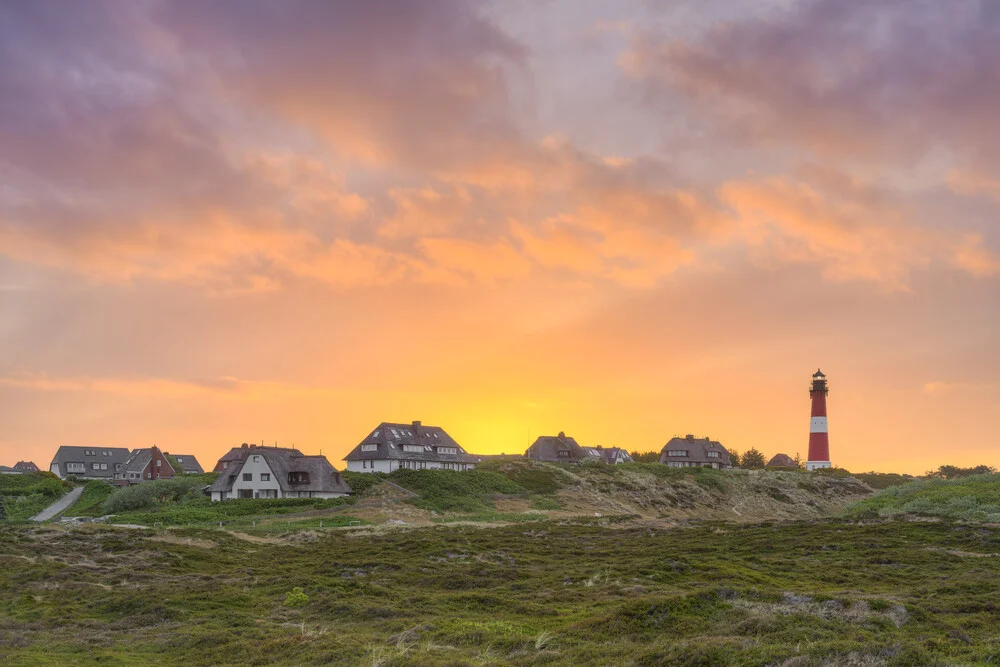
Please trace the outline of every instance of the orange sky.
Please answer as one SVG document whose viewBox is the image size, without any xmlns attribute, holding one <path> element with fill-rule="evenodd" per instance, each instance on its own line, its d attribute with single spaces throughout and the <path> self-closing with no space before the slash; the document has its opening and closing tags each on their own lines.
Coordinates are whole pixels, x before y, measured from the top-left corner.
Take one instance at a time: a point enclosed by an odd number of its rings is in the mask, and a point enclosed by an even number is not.
<svg viewBox="0 0 1000 667">
<path fill-rule="evenodd" d="M 522 452 L 536 436 L 566 431 L 584 444 L 657 451 L 674 434 L 709 435 L 738 450 L 807 455 L 810 374 L 820 367 L 828 374 L 831 456 L 846 469 L 920 473 L 943 464 L 1000 466 L 1000 443 L 990 423 L 1000 407 L 1000 229 L 1000 136 L 992 129 L 1000 109 L 1000 16 L 972 0 L 942 6 L 778 0 L 753 5 L 724 0 L 670 3 L 580 1 L 381 4 L 302 0 L 288 3 L 97 3 L 70 7 L 11 2 L 0 10 L 0 170 L 0 465 L 27 458 L 46 466 L 58 445 L 150 446 L 196 455 L 206 467 L 234 444 L 265 441 L 326 454 L 335 463 L 382 420 L 439 424 L 474 453 Z"/>
</svg>

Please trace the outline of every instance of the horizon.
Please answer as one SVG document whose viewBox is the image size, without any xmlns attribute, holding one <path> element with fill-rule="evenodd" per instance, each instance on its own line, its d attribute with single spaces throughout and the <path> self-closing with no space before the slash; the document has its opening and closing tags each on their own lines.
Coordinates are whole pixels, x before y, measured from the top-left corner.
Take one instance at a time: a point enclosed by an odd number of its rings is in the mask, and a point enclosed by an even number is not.
<svg viewBox="0 0 1000 667">
<path fill-rule="evenodd" d="M 324 455 L 335 465 L 387 416 L 442 427 L 470 454 L 522 454 L 536 437 L 564 432 L 584 445 L 657 452 L 675 435 L 711 436 L 729 450 L 807 456 L 810 425 L 809 380 L 817 366 L 827 375 L 831 463 L 846 470 L 923 474 L 942 465 L 1000 465 L 1000 439 L 991 426 L 1000 404 L 1000 139 L 992 127 L 1000 113 L 1000 12 L 977 0 L 911 5 L 813 0 L 650 2 L 375 2 L 33 3 L 0 0 L 0 375 L 0 465 L 29 459 L 45 470 L 59 446 L 158 448 L 196 456 L 207 471 L 231 447 L 260 440 Z"/>
</svg>

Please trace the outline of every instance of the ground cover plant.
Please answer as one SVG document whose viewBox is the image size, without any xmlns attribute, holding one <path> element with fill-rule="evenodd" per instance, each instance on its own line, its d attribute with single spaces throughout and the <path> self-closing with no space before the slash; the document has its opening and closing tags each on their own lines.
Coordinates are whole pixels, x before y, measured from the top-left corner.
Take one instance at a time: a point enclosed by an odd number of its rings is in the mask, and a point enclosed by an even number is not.
<svg viewBox="0 0 1000 667">
<path fill-rule="evenodd" d="M 486 528 L 452 524 L 418 529 L 356 528 L 272 534 L 252 541 L 220 531 L 115 529 L 103 526 L 0 527 L 0 663 L 15 665 L 125 663 L 129 664 L 574 665 L 622 664 L 653 665 L 991 664 L 1000 659 L 1000 533 L 995 528 L 944 522 L 856 522 L 837 520 L 740 525 L 714 522 L 666 530 L 635 522 L 618 527 L 554 520 Z"/>
<path fill-rule="evenodd" d="M 1000 474 L 980 474 L 950 478 L 922 479 L 885 489 L 865 500 L 849 505 L 845 510 L 845 515 L 853 517 L 888 517 L 904 514 L 945 518 L 976 522 L 1000 522 Z"/>
<path fill-rule="evenodd" d="M 47 507 L 72 488 L 72 484 L 63 481 L 49 471 L 16 475 L 8 474 L 0 475 L 0 503 L 2 510 L 0 514 L 9 522 L 26 521 Z"/>
</svg>

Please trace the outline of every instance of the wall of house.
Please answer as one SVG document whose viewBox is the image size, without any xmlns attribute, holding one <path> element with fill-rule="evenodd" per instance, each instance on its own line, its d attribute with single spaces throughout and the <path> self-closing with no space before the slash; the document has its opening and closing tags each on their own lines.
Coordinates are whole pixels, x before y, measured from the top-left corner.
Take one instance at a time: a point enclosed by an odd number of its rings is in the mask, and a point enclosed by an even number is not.
<svg viewBox="0 0 1000 667">
<path fill-rule="evenodd" d="M 370 473 L 379 472 L 388 473 L 401 468 L 424 469 L 447 469 L 459 471 L 475 469 L 475 463 L 458 463 L 431 461 L 411 461 L 390 459 L 388 460 L 358 461 L 348 461 L 347 470 L 353 472 Z"/>
<path fill-rule="evenodd" d="M 263 456 L 258 454 L 249 454 L 244 466 L 237 476 L 230 493 L 229 498 L 239 498 L 241 489 L 251 489 L 254 493 L 254 497 L 258 496 L 260 491 L 267 490 L 274 491 L 273 497 L 281 497 L 280 483 L 267 464 Z M 261 474 L 270 474 L 270 480 L 265 482 L 261 480 Z M 244 481 L 244 475 L 248 473 L 252 475 L 252 481 Z"/>
<path fill-rule="evenodd" d="M 143 480 L 168 479 L 174 477 L 174 472 L 166 458 L 160 450 L 154 447 L 151 452 L 151 459 L 143 473 Z"/>
</svg>

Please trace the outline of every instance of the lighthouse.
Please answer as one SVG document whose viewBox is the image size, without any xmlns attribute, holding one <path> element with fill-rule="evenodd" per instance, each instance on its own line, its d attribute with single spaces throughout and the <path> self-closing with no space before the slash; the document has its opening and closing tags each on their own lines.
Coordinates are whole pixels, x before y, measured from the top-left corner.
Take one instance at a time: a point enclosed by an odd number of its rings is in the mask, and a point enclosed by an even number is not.
<svg viewBox="0 0 1000 667">
<path fill-rule="evenodd" d="M 826 377 L 819 369 L 812 377 L 812 384 L 809 392 L 812 404 L 810 426 L 808 457 L 805 468 L 810 471 L 818 469 L 831 467 L 829 451 L 829 442 L 826 403 L 826 398 L 828 391 Z"/>
</svg>

